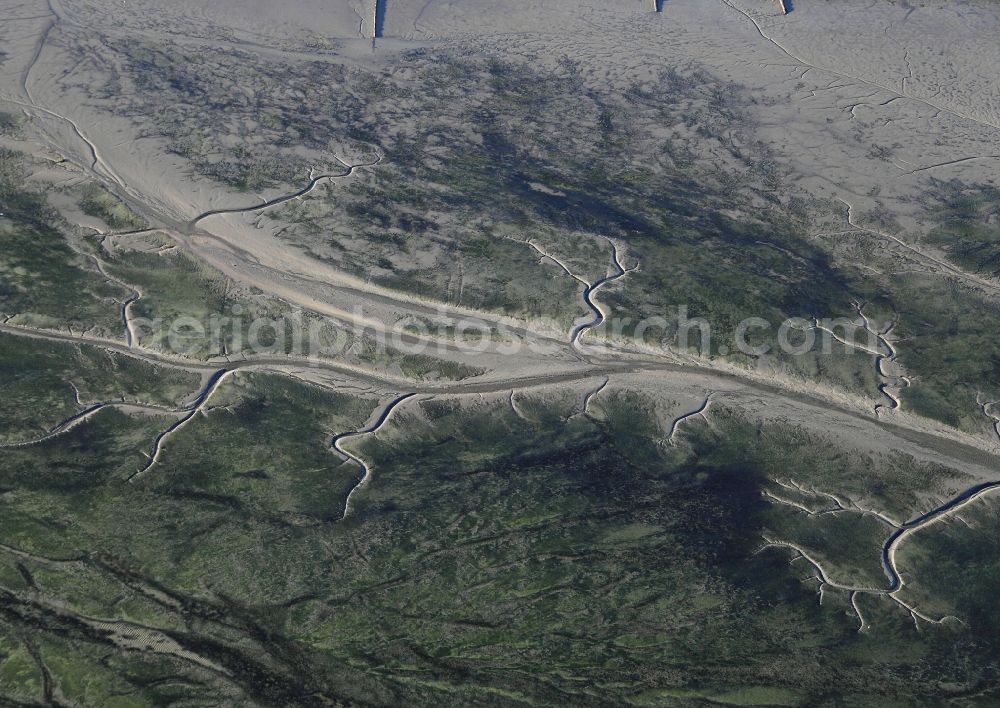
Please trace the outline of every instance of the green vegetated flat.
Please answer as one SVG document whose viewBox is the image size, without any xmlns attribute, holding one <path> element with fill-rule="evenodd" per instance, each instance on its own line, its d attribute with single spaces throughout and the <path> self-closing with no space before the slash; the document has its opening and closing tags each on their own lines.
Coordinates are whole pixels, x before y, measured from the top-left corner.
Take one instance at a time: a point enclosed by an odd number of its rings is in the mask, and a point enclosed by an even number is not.
<svg viewBox="0 0 1000 708">
<path fill-rule="evenodd" d="M 708 75 L 666 71 L 654 81 L 604 95 L 575 85 L 571 66 L 554 82 L 515 62 L 452 60 L 443 63 L 462 86 L 475 85 L 483 99 L 473 125 L 479 140 L 450 139 L 450 157 L 427 165 L 423 148 L 441 139 L 452 116 L 395 146 L 392 166 L 376 174 L 373 184 L 356 188 L 361 195 L 435 214 L 488 213 L 488 225 L 463 240 L 460 250 L 496 243 L 498 233 L 536 239 L 557 255 L 572 256 L 586 235 L 618 238 L 642 267 L 600 295 L 621 321 L 617 334 L 678 345 L 677 308 L 683 306 L 689 319 L 702 318 L 712 326 L 711 348 L 701 353 L 716 358 L 725 346 L 730 361 L 754 366 L 762 362 L 791 374 L 874 395 L 874 375 L 869 355 L 833 344 L 832 354 L 818 349 L 799 356 L 779 351 L 776 326 L 788 317 L 855 318 L 854 302 L 884 313 L 883 322 L 898 316 L 897 334 L 907 342 L 899 358 L 918 382 L 908 394 L 919 412 L 971 431 L 983 428 L 974 394 L 995 396 L 997 343 L 985 340 L 998 312 L 969 286 L 935 274 L 931 291 L 904 278 L 880 279 L 830 256 L 809 234 L 816 215 L 831 208 L 797 193 L 780 169 L 780 156 L 753 141 L 755 126 L 743 107 L 752 100 Z M 772 324 L 769 329 L 751 332 L 749 344 L 771 349 L 757 361 L 738 353 L 733 336 L 740 320 L 760 316 Z M 358 203 L 353 224 L 357 229 L 383 230 L 393 225 Z M 966 240 L 989 244 L 990 199 L 978 196 L 979 231 Z M 453 88 L 443 82 L 425 100 L 442 100 Z M 668 140 L 652 138 L 652 130 L 667 126 L 674 132 Z M 715 172 L 701 167 L 706 155 L 720 156 Z M 416 191 L 412 184 L 434 184 L 433 190 Z M 908 346 L 911 334 L 922 335 L 915 347 Z M 696 332 L 688 342 L 695 352 L 699 346 Z M 725 139 L 735 133 L 750 146 Z M 665 323 L 650 325 L 650 317 L 664 317 Z M 955 242 L 947 231 L 938 240 Z M 600 136 L 590 144 L 581 135 Z M 962 224 L 965 213 L 950 217 Z M 524 292 L 536 292 L 521 280 Z"/>
<path fill-rule="evenodd" d="M 995 537 L 999 522 L 997 497 L 988 496 L 961 511 L 961 518 L 934 525 L 901 546 L 899 553 L 902 567 L 913 579 L 912 597 L 929 611 L 961 616 L 982 635 L 996 634 L 998 621 L 995 610 L 993 594 L 988 591 L 998 570 L 1000 555 L 990 539 Z M 974 534 L 964 534 L 970 527 L 976 530 Z"/>
<path fill-rule="evenodd" d="M 165 238 L 154 234 L 142 242 L 143 249 L 120 249 L 117 253 L 104 255 L 105 268 L 109 274 L 136 289 L 140 296 L 131 306 L 130 313 L 138 342 L 147 349 L 199 359 L 244 353 L 257 356 L 290 355 L 355 362 L 392 370 L 415 380 L 459 380 L 483 374 L 485 369 L 424 354 L 403 352 L 377 341 L 371 334 L 301 309 L 249 287 L 238 286 L 218 271 L 171 247 Z"/>
<path fill-rule="evenodd" d="M 74 331 L 118 341 L 126 339 L 122 305 L 130 300 L 129 317 L 134 326 L 137 343 L 148 349 L 200 359 L 243 352 L 342 358 L 346 351 L 357 351 L 357 361 L 394 367 L 413 379 L 461 379 L 482 374 L 483 369 L 426 355 L 406 353 L 379 345 L 363 332 L 350 331 L 310 312 L 304 312 L 252 288 L 238 287 L 219 272 L 174 248 L 167 237 L 153 233 L 127 247 L 105 251 L 92 236 L 69 235 L 73 230 L 49 204 L 43 189 L 24 187 L 32 166 L 23 154 L 3 149 L 0 153 L 0 233 L 6 246 L 0 254 L 0 312 L 11 324 L 36 328 Z M 119 200 L 91 181 L 82 188 L 82 210 L 102 219 L 115 231 L 141 227 L 144 223 Z M 254 321 L 274 322 L 275 326 L 254 327 Z M 319 335 L 313 339 L 305 334 L 314 331 Z"/>
<path fill-rule="evenodd" d="M 74 226 L 58 213 L 27 156 L 0 148 L 0 316 L 19 331 L 0 335 L 0 702 L 30 705 L 425 705 L 837 705 L 994 704 L 1000 699 L 995 597 L 997 500 L 989 494 L 905 537 L 893 561 L 904 583 L 893 593 L 884 549 L 899 527 L 980 481 L 956 466 L 914 458 L 865 438 L 880 427 L 858 422 L 856 444 L 718 403 L 666 434 L 657 399 L 609 386 L 580 409 L 580 392 L 418 396 L 401 405 L 378 432 L 342 442 L 370 471 L 330 450 L 335 435 L 360 429 L 392 396 L 362 387 L 307 384 L 297 371 L 243 367 L 201 401 L 211 357 L 251 355 L 248 328 L 255 317 L 318 324 L 322 350 L 296 349 L 278 334 L 271 355 L 314 355 L 411 381 L 460 381 L 488 373 L 474 362 L 403 353 L 223 276 L 160 233 L 124 234 L 147 226 L 123 193 L 73 175 L 74 206 L 121 239 Z M 248 193 L 303 187 L 311 170 L 346 171 L 341 160 L 381 163 L 260 216 L 292 248 L 388 291 L 566 329 L 585 313 L 583 287 L 611 273 L 613 246 L 630 272 L 597 294 L 616 320 L 587 335 L 624 345 L 677 346 L 679 308 L 713 327 L 700 364 L 732 365 L 868 406 L 888 401 L 872 349 L 890 355 L 878 339 L 795 355 L 778 351 L 778 324 L 787 317 L 869 319 L 884 337 L 891 327 L 903 411 L 950 427 L 945 436 L 993 434 L 990 402 L 1000 400 L 996 296 L 978 280 L 997 276 L 997 191 L 988 185 L 937 183 L 916 201 L 929 230 L 917 246 L 965 271 L 947 269 L 891 243 L 902 228 L 874 189 L 875 208 L 848 225 L 845 205 L 809 195 L 783 167 L 783 155 L 760 139 L 756 94 L 691 64 L 617 87 L 599 82 L 568 56 L 553 71 L 522 57 L 444 47 L 409 49 L 377 71 L 352 62 L 304 61 L 118 35 L 95 43 L 68 31 L 59 37 L 67 56 L 107 58 L 86 99 L 130 118 L 199 176 Z M 735 326 L 749 316 L 771 322 L 748 337 L 767 354 L 736 353 Z M 0 112 L 0 134 L 17 137 L 32 127 L 18 115 Z M 41 338 L 31 328 L 70 333 L 74 344 Z M 871 144 L 871 155 L 888 161 L 894 148 Z M 836 241 L 816 238 L 819 229 L 846 230 Z M 445 325 L 434 334 L 453 343 L 461 333 Z M 126 354 L 126 318 L 139 335 Z M 171 331 L 181 321 L 209 336 Z"/>
<path fill-rule="evenodd" d="M 907 343 L 900 351 L 900 359 L 908 369 L 918 372 L 935 372 L 931 381 L 922 377 L 902 392 L 906 401 L 922 414 L 940 419 L 958 428 L 972 430 L 982 426 L 982 419 L 978 414 L 977 398 L 991 400 L 997 396 L 996 383 L 1000 378 L 1000 345 L 993 334 L 1000 325 L 1000 315 L 993 298 L 952 278 L 937 276 L 904 275 L 893 278 L 893 290 L 899 293 L 900 335 Z M 998 267 L 1000 232 L 996 217 L 1000 198 L 995 187 L 937 182 L 927 198 L 933 205 L 928 216 L 934 226 L 927 236 L 927 243 L 944 250 L 947 257 L 972 273 L 995 277 Z"/>
<path fill-rule="evenodd" d="M 989 657 L 996 640 L 987 623 L 915 627 L 905 611 L 874 596 L 859 600 L 873 628 L 861 634 L 845 593 L 828 587 L 820 605 L 809 567 L 782 548 L 761 549 L 761 535 L 779 532 L 826 561 L 835 583 L 861 576 L 877 585 L 878 535 L 860 514 L 813 526 L 761 495 L 796 462 L 815 475 L 798 481 L 841 492 L 870 484 L 871 462 L 839 455 L 822 440 L 780 425 L 761 426 L 726 408 L 684 426 L 672 445 L 664 442 L 646 398 L 616 392 L 594 401 L 587 417 L 573 407 L 522 396 L 521 417 L 503 399 L 439 398 L 407 402 L 379 434 L 347 443 L 370 462 L 374 475 L 343 521 L 344 502 L 361 471 L 328 450 L 332 434 L 358 428 L 378 403 L 262 374 L 242 372 L 221 386 L 202 414 L 167 440 L 159 463 L 132 483 L 124 483 L 164 420 L 108 412 L 39 447 L 0 454 L 0 484 L 4 489 L 0 554 L 4 695 L 9 699 L 42 701 L 46 690 L 66 701 L 139 705 L 194 700 L 210 691 L 219 703 L 318 704 L 340 700 L 383 705 L 405 702 L 663 705 L 702 701 L 731 704 L 902 703 L 962 696 L 995 680 Z M 941 554 L 991 553 L 979 536 L 950 525 L 915 541 L 903 567 L 927 611 L 983 612 L 989 577 L 966 574 L 963 595 L 951 596 L 946 572 L 924 572 Z M 923 480 L 902 458 L 888 468 L 900 497 L 919 488 Z M 140 649 L 93 623 L 111 618 L 148 633 Z M 839 536 L 843 556 L 827 551 L 832 533 Z"/>
<path fill-rule="evenodd" d="M 0 111 L 0 135 L 16 135 L 25 121 L 24 117 L 4 111 Z"/>
<path fill-rule="evenodd" d="M 243 332 L 232 315 L 231 308 L 237 302 L 228 298 L 229 282 L 221 274 L 199 263 L 186 254 L 170 250 L 164 252 L 124 251 L 109 262 L 108 272 L 139 290 L 143 296 L 132 305 L 132 314 L 141 322 L 136 335 L 144 346 L 161 351 L 180 350 L 188 357 L 201 358 L 217 356 Z M 196 324 L 200 330 L 191 329 Z M 257 315 L 256 308 L 250 314 Z"/>
<path fill-rule="evenodd" d="M 4 246 L 0 253 L 0 313 L 18 323 L 39 327 L 57 329 L 91 330 L 105 335 L 120 331 L 117 303 L 127 297 L 122 289 L 102 277 L 87 252 L 88 244 L 81 241 L 81 248 L 74 249 L 60 229 L 64 226 L 55 212 L 49 207 L 42 189 L 24 187 L 29 168 L 23 154 L 0 148 L 0 230 Z"/>
<path fill-rule="evenodd" d="M 102 219 L 110 228 L 117 231 L 136 230 L 143 228 L 146 224 L 144 220 L 133 212 L 127 206 L 111 193 L 96 183 L 90 183 L 83 189 L 80 201 L 80 205 L 85 214 Z"/>
<path fill-rule="evenodd" d="M 254 66 L 259 59 L 222 50 L 198 54 L 197 62 L 181 49 L 133 41 L 110 44 L 124 74 L 149 89 L 129 98 L 133 114 L 148 117 L 200 173 L 238 187 L 304 183 L 306 170 L 290 146 L 306 146 L 336 167 L 335 155 L 386 155 L 383 164 L 272 213 L 283 239 L 342 270 L 423 298 L 567 325 L 586 313 L 578 296 L 583 286 L 523 242 L 530 240 L 592 282 L 610 265 L 609 237 L 621 245 L 626 261 L 641 267 L 598 293 L 618 322 L 597 330 L 596 335 L 678 347 L 678 308 L 711 324 L 713 336 L 702 357 L 831 385 L 880 401 L 870 354 L 833 344 L 832 354 L 815 348 L 802 355 L 781 352 L 777 326 L 788 317 L 857 319 L 856 303 L 881 314 L 880 325 L 897 319 L 894 335 L 907 342 L 897 357 L 914 384 L 900 393 L 917 412 L 973 433 L 984 429 L 975 394 L 999 399 L 996 344 L 988 338 L 998 316 L 995 305 L 966 281 L 940 275 L 894 275 L 893 257 L 876 231 L 852 230 L 856 248 L 848 255 L 813 235 L 818 222 L 845 229 L 846 206 L 818 199 L 800 188 L 788 173 L 779 150 L 760 140 L 753 114 L 761 109 L 751 92 L 694 66 L 665 69 L 655 77 L 621 86 L 596 86 L 569 57 L 552 73 L 521 59 L 438 49 L 408 50 L 382 72 L 338 63 Z M 969 272 L 991 273 L 995 194 L 985 187 L 946 185 L 922 200 L 929 220 L 941 221 L 927 239 Z M 763 356 L 740 353 L 734 337 L 739 321 L 762 316 L 771 327 L 751 330 L 748 344 L 770 349 Z M 888 232 L 897 229 L 891 211 L 879 201 L 863 222 Z M 223 141 L 215 116 L 246 126 Z M 309 104 L 286 99 L 308 84 Z M 256 104 L 231 88 L 254 85 Z M 854 139 L 864 146 L 869 138 L 860 127 Z M 688 343 L 695 353 L 701 348 L 695 331 Z"/>
<path fill-rule="evenodd" d="M 900 348 L 899 360 L 912 372 L 934 372 L 932 377 L 920 376 L 902 392 L 903 400 L 919 413 L 969 431 L 980 429 L 985 421 L 977 404 L 977 398 L 997 399 L 996 381 L 1000 381 L 1000 346 L 993 334 L 1000 325 L 1000 314 L 992 300 L 958 283 L 935 276 L 908 275 L 896 278 L 901 295 L 899 336 L 905 338 L 906 346 Z"/>
<path fill-rule="evenodd" d="M 960 182 L 942 183 L 935 180 L 934 185 L 938 203 L 932 212 L 936 226 L 928 235 L 928 241 L 944 249 L 953 260 L 972 272 L 996 276 L 1000 270 L 1000 190 L 990 185 L 966 185 Z"/>
<path fill-rule="evenodd" d="M 166 366 L 153 366 L 139 359 L 93 346 L 38 340 L 25 336 L 0 334 L 0 396 L 5 401 L 0 413 L 0 424 L 5 442 L 36 438 L 69 417 L 94 404 L 104 402 L 124 402 L 173 407 L 192 397 L 200 386 L 201 375 Z"/>
</svg>

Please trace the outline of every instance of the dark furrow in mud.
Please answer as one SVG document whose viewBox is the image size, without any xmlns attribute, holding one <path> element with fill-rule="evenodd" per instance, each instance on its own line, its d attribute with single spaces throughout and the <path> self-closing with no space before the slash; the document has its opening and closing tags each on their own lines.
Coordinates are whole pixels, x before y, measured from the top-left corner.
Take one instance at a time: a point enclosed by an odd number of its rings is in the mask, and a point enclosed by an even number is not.
<svg viewBox="0 0 1000 708">
<path fill-rule="evenodd" d="M 330 448 L 358 466 L 362 473 L 361 478 L 347 495 L 341 520 L 347 519 L 350 514 L 352 497 L 355 493 L 367 485 L 370 480 L 372 473 L 370 466 L 360 457 L 344 449 L 341 444 L 344 440 L 377 432 L 388 420 L 391 415 L 401 404 L 417 395 L 417 393 L 407 393 L 394 398 L 385 405 L 376 417 L 374 421 L 360 430 L 338 434 L 332 438 Z"/>
<path fill-rule="evenodd" d="M 250 213 L 266 210 L 304 196 L 312 191 L 323 181 L 329 179 L 338 179 L 350 176 L 359 168 L 377 166 L 382 160 L 380 155 L 374 162 L 348 165 L 345 172 L 337 173 L 323 173 L 310 179 L 309 183 L 303 188 L 290 194 L 281 196 L 253 205 L 245 207 L 225 208 L 214 209 L 202 213 L 188 222 L 187 227 L 189 231 L 197 228 L 198 223 L 207 218 L 217 215 Z"/>
<path fill-rule="evenodd" d="M 157 435 L 152 444 L 147 464 L 128 477 L 126 481 L 131 482 L 154 466 L 158 460 L 164 440 L 187 423 L 202 410 L 205 404 L 227 376 L 233 373 L 233 370 L 219 369 L 212 375 L 192 402 L 182 410 L 187 410 L 187 414 L 171 424 L 168 428 Z"/>
<path fill-rule="evenodd" d="M 572 330 L 570 337 L 571 342 L 575 347 L 583 333 L 599 326 L 605 321 L 605 315 L 603 311 L 593 300 L 594 293 L 605 284 L 620 279 L 632 271 L 624 267 L 621 262 L 616 244 L 609 239 L 612 251 L 612 262 L 615 272 L 604 276 L 586 287 L 583 293 L 583 299 L 586 306 L 591 310 L 593 317 L 591 321 L 578 325 Z"/>
</svg>

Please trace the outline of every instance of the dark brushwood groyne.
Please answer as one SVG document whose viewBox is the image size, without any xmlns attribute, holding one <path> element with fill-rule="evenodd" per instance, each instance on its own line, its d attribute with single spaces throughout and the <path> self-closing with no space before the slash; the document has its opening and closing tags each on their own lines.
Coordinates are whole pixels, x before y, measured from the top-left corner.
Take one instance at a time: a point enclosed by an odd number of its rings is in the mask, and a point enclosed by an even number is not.
<svg viewBox="0 0 1000 708">
<path fill-rule="evenodd" d="M 381 38 L 383 36 L 386 7 L 386 0 L 373 0 L 373 9 L 372 13 L 373 27 L 373 39 Z"/>
</svg>

